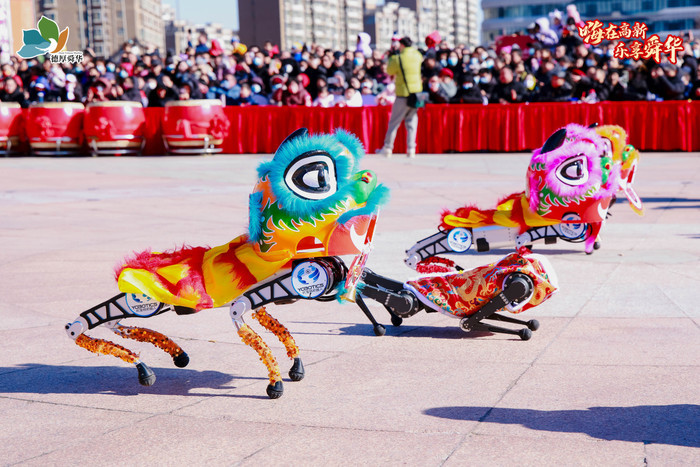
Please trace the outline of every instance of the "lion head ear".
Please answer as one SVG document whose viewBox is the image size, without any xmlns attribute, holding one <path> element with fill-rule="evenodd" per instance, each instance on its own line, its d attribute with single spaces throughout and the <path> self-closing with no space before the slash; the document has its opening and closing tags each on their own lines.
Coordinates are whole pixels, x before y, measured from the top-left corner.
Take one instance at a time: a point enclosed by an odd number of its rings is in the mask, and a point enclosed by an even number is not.
<svg viewBox="0 0 700 467">
<path fill-rule="evenodd" d="M 563 128 L 558 130 L 549 137 L 541 149 L 541 153 L 545 154 L 561 146 L 565 139 L 567 133 L 566 128 Z"/>
<path fill-rule="evenodd" d="M 299 128 L 286 137 L 284 141 L 280 144 L 280 147 L 286 144 L 287 143 L 292 141 L 297 138 L 305 136 L 308 136 L 308 132 L 309 133 L 307 128 Z"/>
</svg>

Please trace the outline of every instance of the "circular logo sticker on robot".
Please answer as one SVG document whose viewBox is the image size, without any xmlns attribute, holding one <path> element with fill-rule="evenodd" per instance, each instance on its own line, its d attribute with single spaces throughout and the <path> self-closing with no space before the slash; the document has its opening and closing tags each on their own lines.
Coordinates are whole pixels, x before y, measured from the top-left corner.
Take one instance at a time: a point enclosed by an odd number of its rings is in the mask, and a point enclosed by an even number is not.
<svg viewBox="0 0 700 467">
<path fill-rule="evenodd" d="M 566 213 L 562 218 L 562 222 L 559 226 L 561 234 L 564 238 L 569 239 L 577 239 L 581 238 L 585 235 L 587 224 L 579 222 L 577 223 L 572 223 L 572 221 L 580 221 L 581 219 L 579 215 L 575 213 Z"/>
<path fill-rule="evenodd" d="M 160 306 L 160 302 L 157 301 L 145 294 L 126 293 L 126 303 L 130 311 L 134 314 L 141 317 L 147 317 L 152 315 L 157 312 Z"/>
<path fill-rule="evenodd" d="M 460 253 L 466 251 L 471 247 L 472 243 L 472 234 L 468 229 L 459 227 L 451 230 L 447 237 L 448 244 L 451 249 L 456 252 Z"/>
<path fill-rule="evenodd" d="M 311 299 L 319 297 L 326 291 L 329 280 L 328 272 L 322 267 L 316 263 L 311 261 L 305 261 L 296 265 L 292 272 L 292 285 L 294 289 L 301 297 Z"/>
</svg>

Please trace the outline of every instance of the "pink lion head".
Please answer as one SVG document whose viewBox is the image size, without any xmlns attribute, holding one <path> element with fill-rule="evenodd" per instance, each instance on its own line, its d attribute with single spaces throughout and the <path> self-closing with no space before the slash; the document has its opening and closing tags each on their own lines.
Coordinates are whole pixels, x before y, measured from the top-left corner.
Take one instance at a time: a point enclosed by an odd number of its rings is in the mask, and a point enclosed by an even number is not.
<svg viewBox="0 0 700 467">
<path fill-rule="evenodd" d="M 553 133 L 541 148 L 534 151 L 527 173 L 529 206 L 532 211 L 546 218 L 561 220 L 565 214 L 575 213 L 585 222 L 593 222 L 601 220 L 598 215 L 601 211 L 596 209 L 590 210 L 591 205 L 602 199 L 609 199 L 618 188 L 610 185 L 607 180 L 619 178 L 610 172 L 616 170 L 610 162 L 612 157 L 609 147 L 594 129 L 576 124 L 570 124 Z"/>
</svg>

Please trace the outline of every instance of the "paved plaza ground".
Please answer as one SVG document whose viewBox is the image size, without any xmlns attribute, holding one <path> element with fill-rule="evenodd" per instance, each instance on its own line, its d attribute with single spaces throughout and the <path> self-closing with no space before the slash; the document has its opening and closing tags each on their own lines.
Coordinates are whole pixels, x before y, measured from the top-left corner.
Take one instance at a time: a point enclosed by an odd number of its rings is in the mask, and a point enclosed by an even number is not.
<svg viewBox="0 0 700 467">
<path fill-rule="evenodd" d="M 246 230 L 248 200 L 262 156 L 111 158 L 0 158 L 0 332 L 0 465 L 476 465 L 700 465 L 700 154 L 642 152 L 636 187 L 646 206 L 646 216 L 638 217 L 624 202 L 617 203 L 603 233 L 602 248 L 588 257 L 580 244 L 535 245 L 536 252 L 547 253 L 560 279 L 560 292 L 541 307 L 524 313 L 542 324 L 529 342 L 507 335 L 464 334 L 454 319 L 441 315 L 420 313 L 394 328 L 382 308 L 373 304 L 374 315 L 387 326 L 387 335 L 377 338 L 362 312 L 352 304 L 305 302 L 268 308 L 296 337 L 306 369 L 306 379 L 295 384 L 286 379 L 284 397 L 270 401 L 265 394 L 266 370 L 252 350 L 240 342 L 226 308 L 185 316 L 170 313 L 137 323 L 165 333 L 182 345 L 192 358 L 188 368 L 175 368 L 168 355 L 148 345 L 113 338 L 140 353 L 158 376 L 154 387 L 139 386 L 135 368 L 112 357 L 94 355 L 74 345 L 62 328 L 80 313 L 117 293 L 112 268 L 131 250 L 225 243 Z M 404 250 L 435 230 L 441 210 L 471 203 L 490 208 L 501 196 L 524 189 L 528 154 L 454 154 L 385 159 L 370 154 L 363 163 L 392 189 L 392 199 L 381 215 L 369 266 L 377 272 L 404 281 L 415 274 L 403 264 Z M 492 262 L 507 252 L 499 251 L 455 258 L 467 269 Z M 285 376 L 290 364 L 281 345 L 270 333 L 262 333 L 281 365 Z M 95 337 L 109 337 L 105 330 L 96 330 Z"/>
</svg>

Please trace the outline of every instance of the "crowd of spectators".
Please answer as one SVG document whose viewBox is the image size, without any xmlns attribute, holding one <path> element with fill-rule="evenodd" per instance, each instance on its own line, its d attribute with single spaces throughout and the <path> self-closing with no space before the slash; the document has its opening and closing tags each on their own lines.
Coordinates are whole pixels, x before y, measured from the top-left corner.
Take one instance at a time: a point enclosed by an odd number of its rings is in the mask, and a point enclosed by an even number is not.
<svg viewBox="0 0 700 467">
<path fill-rule="evenodd" d="M 10 62 L 2 64 L 0 100 L 17 102 L 24 106 L 35 102 L 68 101 L 85 103 L 108 100 L 127 100 L 140 102 L 145 106 L 164 106 L 167 101 L 206 98 L 220 99 L 228 105 L 296 105 L 320 107 L 390 105 L 395 98 L 393 78 L 387 74 L 387 57 L 397 50 L 399 37 L 395 37 L 390 50 L 385 52 L 369 48 L 369 35 L 361 33 L 355 50 L 336 51 L 313 44 L 296 44 L 289 50 L 282 50 L 268 42 L 261 46 L 246 46 L 235 40 L 225 47 L 203 34 L 193 37 L 189 47 L 181 53 L 151 50 L 131 41 L 111 58 L 96 57 L 89 49 L 84 52 L 84 60 L 77 64 L 54 64 L 44 57 L 28 60 L 13 56 Z M 603 101 L 700 99 L 700 42 L 687 33 L 675 66 L 664 55 L 662 63 L 629 59 L 621 60 L 614 57 L 614 43 L 604 43 L 595 47 L 584 44 L 580 38 L 573 18 L 555 12 L 548 18 L 541 18 L 526 32 L 529 42 L 521 48 L 518 44 L 500 47 L 449 45 L 435 33 L 427 37 L 423 48 L 422 79 L 431 103 L 443 104 L 460 103 L 495 104 L 500 103 L 570 101 L 592 102 Z"/>
</svg>

